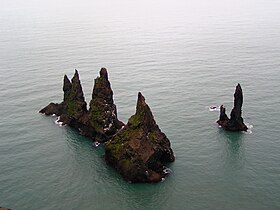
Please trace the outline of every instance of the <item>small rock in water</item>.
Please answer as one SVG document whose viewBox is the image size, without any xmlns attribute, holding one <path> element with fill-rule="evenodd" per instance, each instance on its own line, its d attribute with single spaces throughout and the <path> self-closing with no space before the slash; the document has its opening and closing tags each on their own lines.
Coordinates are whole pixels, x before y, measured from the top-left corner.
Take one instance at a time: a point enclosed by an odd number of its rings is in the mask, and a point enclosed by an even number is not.
<svg viewBox="0 0 280 210">
<path fill-rule="evenodd" d="M 224 106 L 222 104 L 220 107 L 220 116 L 218 121 L 217 122 L 220 126 L 226 130 L 231 131 L 247 131 L 248 129 L 248 127 L 244 124 L 242 116 L 242 110 L 243 98 L 243 94 L 242 89 L 240 84 L 239 83 L 236 87 L 234 95 L 234 106 L 231 112 L 230 117 L 230 119 L 226 114 L 226 110 Z"/>
</svg>

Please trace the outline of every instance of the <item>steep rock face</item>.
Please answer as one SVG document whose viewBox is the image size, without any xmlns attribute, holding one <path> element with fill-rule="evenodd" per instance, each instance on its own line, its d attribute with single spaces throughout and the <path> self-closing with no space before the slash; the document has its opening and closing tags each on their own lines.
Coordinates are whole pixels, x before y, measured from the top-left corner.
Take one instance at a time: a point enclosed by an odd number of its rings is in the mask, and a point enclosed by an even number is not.
<svg viewBox="0 0 280 210">
<path fill-rule="evenodd" d="M 164 171 L 164 163 L 173 162 L 175 159 L 173 152 L 171 148 L 169 139 L 166 136 L 159 128 L 155 121 L 152 113 L 148 105 L 146 104 L 145 99 L 141 93 L 139 93 L 137 102 L 136 113 L 128 121 L 127 125 L 108 141 L 105 146 L 105 156 L 106 162 L 116 168 L 125 179 L 132 182 L 159 182 L 167 175 Z"/>
<path fill-rule="evenodd" d="M 63 100 L 64 101 L 59 104 L 55 103 L 51 103 L 47 106 L 38 112 L 48 115 L 56 114 L 54 115 L 60 116 L 60 121 L 64 124 L 71 124 L 72 121 L 80 121 L 83 116 L 87 114 L 87 105 L 85 101 L 83 92 L 79 77 L 78 71 L 76 70 L 75 69 L 75 73 L 71 81 L 71 83 L 66 74 L 64 77 L 63 84 L 64 97 Z"/>
<path fill-rule="evenodd" d="M 65 74 L 64 79 L 63 87 L 64 95 L 64 99 L 62 103 L 63 103 L 64 107 L 64 112 L 61 116 L 61 121 L 62 121 L 67 124 L 71 123 L 71 121 L 81 121 L 82 123 L 82 117 L 87 114 L 87 105 L 85 101 L 83 92 L 78 72 L 79 71 L 75 70 L 75 73 L 70 83 L 69 79 Z"/>
<path fill-rule="evenodd" d="M 226 130 L 233 131 L 247 131 L 248 127 L 244 124 L 243 119 L 241 115 L 242 114 L 243 94 L 242 89 L 240 84 L 239 83 L 236 87 L 234 95 L 234 106 L 232 110 L 229 119 L 225 112 L 225 108 L 221 104 L 220 111 L 220 116 L 218 121 L 217 122 L 220 126 Z"/>
<path fill-rule="evenodd" d="M 110 136 L 115 134 L 124 124 L 117 119 L 117 112 L 115 104 L 113 102 L 113 92 L 110 86 L 110 82 L 108 80 L 108 74 L 106 69 L 102 68 L 100 72 L 100 76 L 95 81 L 93 92 L 93 98 L 90 104 L 90 109 L 88 112 L 78 72 L 76 69 L 74 75 L 71 82 L 65 74 L 63 81 L 63 87 L 64 95 L 63 100 L 60 104 L 56 103 L 51 103 L 39 112 L 48 115 L 55 115 L 60 117 L 59 121 L 72 127 L 77 129 L 81 134 L 91 138 L 96 141 L 103 142 L 108 140 Z"/>
<path fill-rule="evenodd" d="M 117 115 L 117 109 L 114 103 L 113 98 L 113 92 L 111 88 L 111 85 L 108 79 L 108 74 L 106 68 L 102 68 L 100 71 L 100 76 L 95 79 L 92 95 L 92 99 L 90 103 L 89 115 L 90 125 L 97 131 L 106 135 L 104 136 L 110 136 L 115 134 L 124 124 L 118 120 Z"/>
</svg>

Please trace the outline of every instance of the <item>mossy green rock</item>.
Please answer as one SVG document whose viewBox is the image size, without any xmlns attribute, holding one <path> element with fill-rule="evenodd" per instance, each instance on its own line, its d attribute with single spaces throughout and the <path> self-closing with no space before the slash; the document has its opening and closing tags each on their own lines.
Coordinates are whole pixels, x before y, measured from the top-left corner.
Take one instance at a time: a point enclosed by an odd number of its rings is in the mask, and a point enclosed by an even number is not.
<svg viewBox="0 0 280 210">
<path fill-rule="evenodd" d="M 156 123 L 149 107 L 146 103 L 143 95 L 139 92 L 135 116 L 131 116 L 127 123 L 117 134 L 113 136 L 111 140 L 106 143 L 105 148 L 105 156 L 106 162 L 116 168 L 125 179 L 131 182 L 159 182 L 166 176 L 164 164 L 175 161 L 175 158 L 169 140 L 166 136 L 160 129 Z"/>
<path fill-rule="evenodd" d="M 78 71 L 76 70 L 75 69 L 75 73 L 70 83 L 69 79 L 65 74 L 64 79 L 63 89 L 64 93 L 64 98 L 63 103 L 65 107 L 65 113 L 63 113 L 65 119 L 68 118 L 68 123 L 72 120 L 77 120 L 79 121 L 83 116 L 83 115 L 87 114 L 87 105 L 85 101 L 83 92 L 79 77 Z"/>
<path fill-rule="evenodd" d="M 106 68 L 102 68 L 100 71 L 100 76 L 95 79 L 92 95 L 92 99 L 90 103 L 89 115 L 90 123 L 92 127 L 99 132 L 103 133 L 107 136 L 110 136 L 116 133 L 124 124 L 118 120 L 117 115 L 117 110 L 113 100 L 113 92 L 111 88 L 111 85 L 108 79 L 108 74 Z"/>
<path fill-rule="evenodd" d="M 55 114 L 55 115 L 60 117 L 60 121 L 64 124 L 68 124 L 75 123 L 75 121 L 83 121 L 80 119 L 82 119 L 86 118 L 87 112 L 87 105 L 85 101 L 83 92 L 78 72 L 76 69 L 73 77 L 71 81 L 68 78 L 66 74 L 64 77 L 63 82 L 63 86 L 64 96 L 63 100 L 64 101 L 59 104 L 55 103 L 51 103 L 40 111 L 40 113 L 45 113 L 43 114 L 50 115 Z"/>
<path fill-rule="evenodd" d="M 124 124 L 118 120 L 117 115 L 117 110 L 115 105 L 113 101 L 113 92 L 111 88 L 110 83 L 108 79 L 108 74 L 106 69 L 103 67 L 100 71 L 100 76 L 95 81 L 93 91 L 92 98 L 89 111 L 87 109 L 87 105 L 85 101 L 81 83 L 79 78 L 79 74 L 76 69 L 73 77 L 70 81 L 66 75 L 64 76 L 63 83 L 63 87 L 64 95 L 63 100 L 60 104 L 56 103 L 51 103 L 39 112 L 48 115 L 54 115 L 59 116 L 59 121 L 72 127 L 78 130 L 81 134 L 91 138 L 95 141 L 103 142 L 106 141 L 120 129 Z"/>
</svg>

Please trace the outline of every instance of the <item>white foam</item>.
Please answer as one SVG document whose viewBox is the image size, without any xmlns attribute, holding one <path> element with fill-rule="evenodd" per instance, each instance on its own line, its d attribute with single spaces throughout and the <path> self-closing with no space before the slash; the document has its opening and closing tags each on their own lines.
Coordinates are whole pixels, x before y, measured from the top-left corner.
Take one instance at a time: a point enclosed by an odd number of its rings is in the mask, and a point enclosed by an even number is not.
<svg viewBox="0 0 280 210">
<path fill-rule="evenodd" d="M 56 124 L 60 126 L 63 126 L 63 122 L 58 121 L 60 120 L 60 116 L 58 116 L 55 121 L 55 125 Z"/>
<path fill-rule="evenodd" d="M 248 131 L 243 131 L 244 134 L 252 134 L 252 130 L 246 130 Z"/>
<path fill-rule="evenodd" d="M 173 171 L 169 168 L 164 168 L 166 169 L 163 169 L 164 174 L 169 174 Z"/>
<path fill-rule="evenodd" d="M 55 117 L 57 115 L 53 114 L 51 115 Z"/>
<path fill-rule="evenodd" d="M 97 147 L 101 144 L 100 143 L 96 141 L 96 143 L 95 141 L 92 145 L 93 147 Z"/>
<path fill-rule="evenodd" d="M 248 130 L 243 133 L 247 134 L 252 134 L 252 131 L 253 125 L 249 124 L 250 123 L 245 123 L 246 127 L 247 125 Z"/>
<path fill-rule="evenodd" d="M 59 124 L 60 117 L 57 117 L 55 121 L 55 124 Z"/>
<path fill-rule="evenodd" d="M 246 127 L 247 125 L 248 129 L 252 129 L 253 127 L 253 125 L 247 124 Z"/>
<path fill-rule="evenodd" d="M 207 108 L 210 110 L 208 111 L 220 111 L 220 106 L 211 106 Z"/>
</svg>

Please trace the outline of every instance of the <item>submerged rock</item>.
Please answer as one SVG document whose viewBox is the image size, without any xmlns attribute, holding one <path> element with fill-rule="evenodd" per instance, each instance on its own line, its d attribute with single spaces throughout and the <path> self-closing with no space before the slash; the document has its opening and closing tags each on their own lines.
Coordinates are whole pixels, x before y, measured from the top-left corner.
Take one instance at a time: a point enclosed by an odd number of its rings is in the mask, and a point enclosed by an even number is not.
<svg viewBox="0 0 280 210">
<path fill-rule="evenodd" d="M 96 141 L 102 142 L 106 141 L 120 129 L 124 124 L 117 119 L 117 112 L 116 107 L 113 101 L 113 92 L 110 86 L 110 82 L 108 80 L 108 74 L 106 69 L 102 68 L 100 72 L 100 76 L 95 81 L 92 97 L 93 97 L 91 102 L 89 112 L 87 109 L 87 103 L 85 102 L 84 95 L 79 77 L 78 71 L 76 70 L 71 82 L 65 74 L 63 84 L 63 89 L 64 93 L 63 102 L 59 103 L 51 103 L 47 106 L 38 112 L 48 115 L 55 115 L 60 117 L 59 120 L 63 124 L 67 124 L 72 127 L 78 130 L 81 134 L 94 139 Z M 110 128 L 106 129 L 107 124 Z"/>
<path fill-rule="evenodd" d="M 106 162 L 116 168 L 125 179 L 131 182 L 160 182 L 166 175 L 166 171 L 164 167 L 164 163 L 173 162 L 175 159 L 173 152 L 171 148 L 169 139 L 166 136 L 159 128 L 155 121 L 152 113 L 148 105 L 146 104 L 144 96 L 139 91 L 135 116 L 131 116 L 127 123 L 117 134 L 113 136 L 111 140 L 106 143 L 105 148 L 105 158 Z"/>
<path fill-rule="evenodd" d="M 222 104 L 220 108 L 220 116 L 218 121 L 217 122 L 220 126 L 226 130 L 233 131 L 247 131 L 248 127 L 244 124 L 243 119 L 241 115 L 242 114 L 243 94 L 242 89 L 240 84 L 239 83 L 236 87 L 234 95 L 234 106 L 231 112 L 230 117 L 229 119 L 227 115 L 226 116 L 226 111 Z"/>
</svg>

